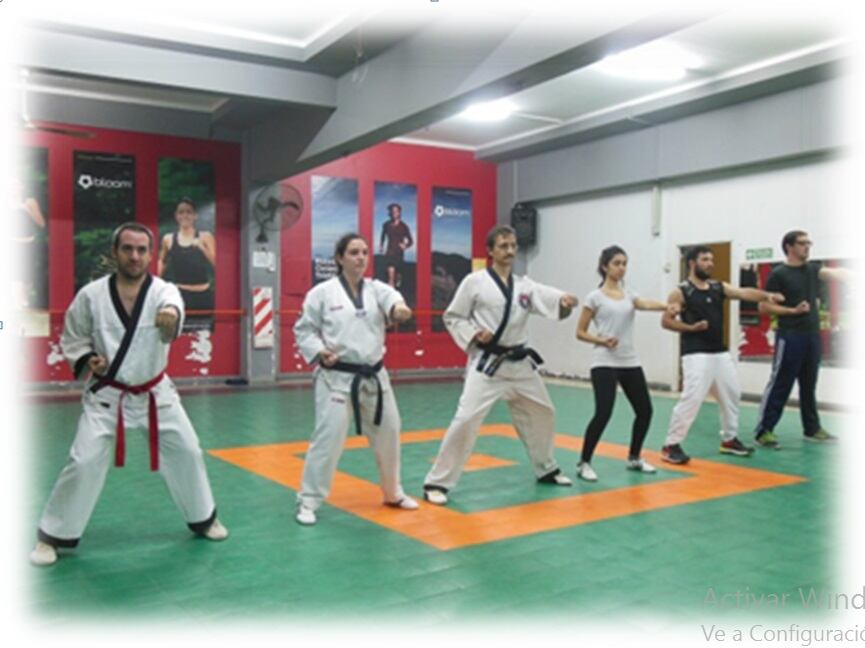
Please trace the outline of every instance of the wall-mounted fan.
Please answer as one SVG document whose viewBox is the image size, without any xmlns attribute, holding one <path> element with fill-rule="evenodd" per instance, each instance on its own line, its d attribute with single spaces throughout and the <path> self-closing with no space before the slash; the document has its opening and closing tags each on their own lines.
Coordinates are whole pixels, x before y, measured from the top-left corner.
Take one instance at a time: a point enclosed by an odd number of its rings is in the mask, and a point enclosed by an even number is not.
<svg viewBox="0 0 865 648">
<path fill-rule="evenodd" d="M 268 243 L 267 232 L 274 232 L 289 228 L 297 222 L 302 214 L 304 205 L 301 193 L 293 185 L 282 183 L 273 183 L 262 188 L 257 194 L 253 203 L 252 216 L 259 229 L 256 243 Z"/>
<path fill-rule="evenodd" d="M 29 70 L 22 68 L 19 73 L 20 83 L 19 82 L 20 96 L 20 111 L 21 129 L 28 131 L 46 132 L 61 135 L 87 139 L 93 138 L 94 134 L 89 131 L 38 124 L 33 122 L 30 118 L 27 106 L 28 92 L 29 88 L 28 84 Z"/>
</svg>

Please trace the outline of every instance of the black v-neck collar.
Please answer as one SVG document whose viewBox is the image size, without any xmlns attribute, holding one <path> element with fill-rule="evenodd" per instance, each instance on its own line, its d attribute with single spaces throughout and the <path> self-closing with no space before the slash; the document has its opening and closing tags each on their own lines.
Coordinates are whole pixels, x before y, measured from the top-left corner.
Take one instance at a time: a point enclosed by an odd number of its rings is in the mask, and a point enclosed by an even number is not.
<svg viewBox="0 0 865 648">
<path fill-rule="evenodd" d="M 124 361 L 139 323 L 148 291 L 152 283 L 152 277 L 149 273 L 143 281 L 131 314 L 127 313 L 120 298 L 117 286 L 117 277 L 114 273 L 109 279 L 109 289 L 112 302 L 115 311 L 125 327 L 125 332 L 117 351 L 105 375 L 97 379 L 91 387 L 91 391 L 96 392 L 108 381 L 114 381 L 121 366 Z"/>
<path fill-rule="evenodd" d="M 123 324 L 126 330 L 137 327 L 146 297 L 148 291 L 152 282 L 152 276 L 147 274 L 142 284 L 131 314 L 127 312 L 121 300 L 117 286 L 117 274 L 112 274 L 109 279 L 109 286 L 112 303 L 116 313 Z"/>
<path fill-rule="evenodd" d="M 357 297 L 353 294 L 349 283 L 344 274 L 341 273 L 337 275 L 343 288 L 357 310 L 364 310 L 363 294 L 364 280 L 362 277 L 357 287 Z"/>
<path fill-rule="evenodd" d="M 506 285 L 498 273 L 490 266 L 487 271 L 505 297 L 508 304 L 512 301 L 514 285 L 513 272 L 510 273 Z"/>
<path fill-rule="evenodd" d="M 509 322 L 513 300 L 514 286 L 513 273 L 509 273 L 507 285 L 505 283 L 492 267 L 488 267 L 487 271 L 497 286 L 503 294 L 505 298 L 504 310 L 499 324 L 491 339 L 485 344 L 480 347 L 485 350 L 479 361 L 477 368 L 479 371 L 483 371 L 492 351 L 499 343 Z"/>
</svg>

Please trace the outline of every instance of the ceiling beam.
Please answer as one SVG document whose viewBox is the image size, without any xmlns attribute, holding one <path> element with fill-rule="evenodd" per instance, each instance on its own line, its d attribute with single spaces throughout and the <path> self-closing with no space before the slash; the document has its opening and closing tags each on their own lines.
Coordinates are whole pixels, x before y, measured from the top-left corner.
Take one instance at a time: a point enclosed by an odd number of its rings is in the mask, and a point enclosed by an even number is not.
<svg viewBox="0 0 865 648">
<path fill-rule="evenodd" d="M 128 82 L 148 84 L 243 98 L 282 102 L 288 104 L 332 108 L 336 105 L 336 80 L 323 75 L 248 62 L 219 59 L 196 53 L 161 49 L 138 44 L 100 39 L 82 35 L 43 30 L 35 27 L 27 27 L 23 39 L 29 46 L 17 54 L 17 64 L 33 69 Z"/>
<path fill-rule="evenodd" d="M 491 15 L 482 29 L 475 27 L 470 31 L 456 20 L 443 20 L 403 41 L 352 73 L 338 79 L 336 110 L 294 166 L 293 172 L 305 170 L 388 139 L 408 133 L 458 113 L 471 102 L 506 96 L 589 65 L 612 53 L 628 49 L 682 29 L 709 17 L 715 13 L 699 10 L 650 14 L 648 10 L 627 24 L 619 17 L 610 17 L 604 22 L 577 23 L 565 26 L 549 17 L 507 14 Z"/>
</svg>

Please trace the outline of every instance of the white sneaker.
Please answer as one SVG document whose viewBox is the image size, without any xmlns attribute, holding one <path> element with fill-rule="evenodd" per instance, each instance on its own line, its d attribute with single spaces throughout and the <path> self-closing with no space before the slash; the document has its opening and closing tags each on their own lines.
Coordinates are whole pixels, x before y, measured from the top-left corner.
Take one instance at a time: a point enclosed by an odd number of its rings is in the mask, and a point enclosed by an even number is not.
<svg viewBox="0 0 865 648">
<path fill-rule="evenodd" d="M 577 477 L 586 481 L 593 482 L 597 481 L 598 477 L 597 475 L 588 462 L 579 462 L 577 469 Z"/>
<path fill-rule="evenodd" d="M 36 544 L 29 557 L 31 564 L 38 566 L 49 566 L 54 564 L 58 558 L 56 550 L 52 545 L 39 541 Z"/>
<path fill-rule="evenodd" d="M 229 533 L 227 529 L 218 519 L 214 519 L 213 523 L 203 532 L 203 536 L 209 540 L 214 541 L 220 541 L 224 540 L 228 537 Z"/>
<path fill-rule="evenodd" d="M 432 489 L 426 490 L 425 488 L 424 495 L 425 500 L 434 505 L 443 506 L 447 504 L 448 500 L 447 494 L 439 490 Z"/>
<path fill-rule="evenodd" d="M 299 505 L 297 511 L 295 519 L 300 524 L 310 526 L 315 524 L 317 520 L 315 511 L 306 507 L 303 505 Z"/>
<path fill-rule="evenodd" d="M 639 458 L 628 460 L 626 469 L 649 474 L 656 473 L 657 469 L 652 465 L 643 459 Z"/>
<path fill-rule="evenodd" d="M 388 506 L 405 510 L 415 510 L 419 509 L 419 505 L 417 501 L 412 498 L 408 496 L 404 496 L 403 498 L 395 502 L 384 502 Z"/>
</svg>

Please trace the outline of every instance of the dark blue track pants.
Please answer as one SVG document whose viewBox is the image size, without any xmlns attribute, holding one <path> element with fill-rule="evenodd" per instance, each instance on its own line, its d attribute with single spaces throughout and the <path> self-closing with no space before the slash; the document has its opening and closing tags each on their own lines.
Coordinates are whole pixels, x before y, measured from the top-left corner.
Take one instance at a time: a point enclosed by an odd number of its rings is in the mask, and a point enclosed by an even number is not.
<svg viewBox="0 0 865 648">
<path fill-rule="evenodd" d="M 821 339 L 819 334 L 796 334 L 779 331 L 776 337 L 776 344 L 771 377 L 762 398 L 758 423 L 755 433 L 759 436 L 764 431 L 773 430 L 781 417 L 795 381 L 799 384 L 800 413 L 805 434 L 811 436 L 821 428 L 816 401 L 816 387 L 821 356 Z"/>
</svg>

